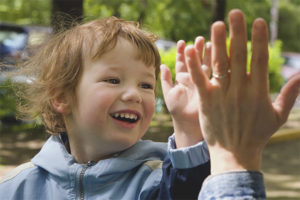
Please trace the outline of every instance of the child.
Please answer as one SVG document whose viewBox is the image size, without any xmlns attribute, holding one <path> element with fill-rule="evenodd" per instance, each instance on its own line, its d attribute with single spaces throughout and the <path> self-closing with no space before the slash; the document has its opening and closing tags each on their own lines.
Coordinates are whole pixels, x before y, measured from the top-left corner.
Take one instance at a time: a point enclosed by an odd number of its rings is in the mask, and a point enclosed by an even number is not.
<svg viewBox="0 0 300 200">
<path fill-rule="evenodd" d="M 55 35 L 43 49 L 27 62 L 24 69 L 32 79 L 32 83 L 27 86 L 26 95 L 27 104 L 23 105 L 23 112 L 32 117 L 39 116 L 42 120 L 48 132 L 52 134 L 39 153 L 29 162 L 18 167 L 0 182 L 0 191 L 1 199 L 131 199 L 164 199 L 181 198 L 186 199 L 197 198 L 203 181 L 210 174 L 208 151 L 202 137 L 198 120 L 197 107 L 182 101 L 171 108 L 175 135 L 170 138 L 168 149 L 166 144 L 141 140 L 151 121 L 155 106 L 155 94 L 156 82 L 159 73 L 160 59 L 159 53 L 154 44 L 156 37 L 152 34 L 140 29 L 133 23 L 112 17 L 105 19 L 92 21 Z M 184 45 L 178 44 L 178 53 L 183 53 Z M 200 40 L 196 43 L 202 47 L 204 41 Z M 163 171 L 161 165 L 165 158 Z M 191 94 L 195 91 L 185 90 Z"/>
</svg>

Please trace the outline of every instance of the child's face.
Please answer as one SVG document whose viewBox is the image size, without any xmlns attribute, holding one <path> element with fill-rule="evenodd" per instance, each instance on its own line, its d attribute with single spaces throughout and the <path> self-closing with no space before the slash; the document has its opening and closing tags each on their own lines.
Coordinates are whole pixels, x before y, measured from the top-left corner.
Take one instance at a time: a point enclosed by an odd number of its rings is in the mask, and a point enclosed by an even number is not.
<svg viewBox="0 0 300 200">
<path fill-rule="evenodd" d="M 67 123 L 67 131 L 73 131 L 68 136 L 77 135 L 85 141 L 98 144 L 97 148 L 107 154 L 114 153 L 125 149 L 136 143 L 145 133 L 151 121 L 155 108 L 155 95 L 154 90 L 156 82 L 154 66 L 147 66 L 140 60 L 136 59 L 138 50 L 130 43 L 123 39 L 119 39 L 115 48 L 102 56 L 99 60 L 95 61 L 88 60 L 86 61 L 81 79 L 78 84 L 76 93 L 77 103 L 72 109 L 72 115 L 70 123 Z"/>
</svg>

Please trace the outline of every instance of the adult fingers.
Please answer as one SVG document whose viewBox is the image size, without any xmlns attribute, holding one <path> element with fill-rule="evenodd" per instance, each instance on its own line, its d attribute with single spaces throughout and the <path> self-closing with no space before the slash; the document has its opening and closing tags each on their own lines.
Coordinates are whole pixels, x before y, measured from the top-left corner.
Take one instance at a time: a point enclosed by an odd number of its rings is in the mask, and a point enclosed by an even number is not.
<svg viewBox="0 0 300 200">
<path fill-rule="evenodd" d="M 162 65 L 160 66 L 161 74 L 161 82 L 163 94 L 166 100 L 166 96 L 172 88 L 173 87 L 172 76 L 172 75 L 169 69 L 166 65 Z"/>
<path fill-rule="evenodd" d="M 259 18 L 254 21 L 252 28 L 252 48 L 251 69 L 251 81 L 257 90 L 258 91 L 262 92 L 267 93 L 269 89 L 268 82 L 268 60 L 269 56 L 268 51 L 268 28 L 266 22 L 262 19 Z"/>
<path fill-rule="evenodd" d="M 247 43 L 246 26 L 243 13 L 239 10 L 235 9 L 230 12 L 229 15 L 230 40 L 230 57 L 231 79 L 231 84 L 238 85 L 240 85 L 242 81 L 246 80 L 245 78 L 247 70 Z"/>
<path fill-rule="evenodd" d="M 195 43 L 195 49 L 201 64 L 202 64 L 203 51 L 204 45 L 204 38 L 202 36 L 198 36 L 197 38 L 196 36 Z"/>
<path fill-rule="evenodd" d="M 191 46 L 186 47 L 185 52 L 187 67 L 190 74 L 193 82 L 195 83 L 198 90 L 200 94 L 200 96 L 205 95 L 205 94 L 207 87 L 208 82 L 209 84 L 209 80 L 208 78 L 202 70 L 201 68 L 201 64 L 198 57 L 197 53 L 194 47 L 190 45 Z"/>
<path fill-rule="evenodd" d="M 202 69 L 207 76 L 210 77 L 211 71 L 211 43 L 209 42 L 208 41 L 205 45 L 205 51 L 203 61 Z"/>
<path fill-rule="evenodd" d="M 179 72 L 187 72 L 187 69 L 185 63 L 185 57 L 184 53 L 185 45 L 185 41 L 181 40 L 180 39 L 177 43 L 177 47 L 176 60 L 175 68 L 176 74 Z"/>
<path fill-rule="evenodd" d="M 226 28 L 224 23 L 222 22 L 215 22 L 212 26 L 211 30 L 212 36 L 211 35 L 212 49 L 212 67 L 213 75 L 216 80 L 222 80 L 227 79 L 228 73 L 228 59 L 226 47 Z"/>
<path fill-rule="evenodd" d="M 300 73 L 291 78 L 285 85 L 282 89 L 278 96 L 275 100 L 273 104 L 274 108 L 278 114 L 281 123 L 280 125 L 284 123 L 287 119 L 290 112 L 300 91 Z"/>
<path fill-rule="evenodd" d="M 205 48 L 205 54 L 204 59 L 206 59 L 207 66 L 204 62 L 202 58 L 203 56 L 204 42 L 204 38 L 201 36 L 200 36 L 195 39 L 195 49 L 197 54 L 200 61 L 201 67 L 205 74 L 209 77 L 211 72 L 210 64 L 208 64 L 211 58 L 211 48 Z"/>
</svg>

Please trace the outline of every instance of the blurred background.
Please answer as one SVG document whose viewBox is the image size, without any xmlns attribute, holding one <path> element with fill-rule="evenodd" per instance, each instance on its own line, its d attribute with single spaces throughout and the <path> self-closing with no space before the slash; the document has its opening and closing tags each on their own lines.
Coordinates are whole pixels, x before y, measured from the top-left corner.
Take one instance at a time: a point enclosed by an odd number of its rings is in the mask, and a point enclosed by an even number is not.
<svg viewBox="0 0 300 200">
<path fill-rule="evenodd" d="M 63 28 L 70 28 L 75 22 L 82 22 L 113 15 L 127 20 L 138 21 L 142 27 L 155 33 L 159 38 L 156 44 L 160 50 L 162 61 L 170 67 L 173 74 L 176 54 L 175 46 L 177 41 L 181 39 L 191 43 L 195 37 L 201 35 L 209 40 L 210 34 L 210 26 L 214 21 L 221 20 L 227 23 L 227 16 L 229 11 L 234 8 L 239 8 L 245 13 L 248 32 L 248 50 L 251 57 L 251 26 L 254 19 L 258 17 L 264 18 L 269 25 L 270 39 L 270 60 L 269 65 L 270 97 L 274 100 L 281 88 L 292 75 L 300 72 L 300 0 L 0 0 L 0 135 L 0 177 L 19 164 L 29 161 L 39 150 L 48 137 L 39 121 L 24 121 L 16 119 L 16 98 L 11 84 L 30 84 L 30 78 L 21 75 L 8 77 L 5 72 L 17 70 L 16 63 L 25 61 L 36 52 L 51 35 Z M 263 168 L 267 190 L 268 199 L 300 199 L 300 96 L 297 101 L 286 124 L 272 137 L 264 153 Z M 160 86 L 157 93 L 157 102 L 156 111 L 151 126 L 144 139 L 151 139 L 157 141 L 167 141 L 168 136 L 172 134 L 172 124 L 162 97 Z"/>
</svg>

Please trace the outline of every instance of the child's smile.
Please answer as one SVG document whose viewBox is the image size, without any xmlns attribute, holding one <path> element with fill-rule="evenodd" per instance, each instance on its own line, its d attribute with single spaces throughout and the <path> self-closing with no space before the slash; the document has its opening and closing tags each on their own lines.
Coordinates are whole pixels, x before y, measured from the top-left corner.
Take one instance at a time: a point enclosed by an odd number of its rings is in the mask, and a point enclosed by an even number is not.
<svg viewBox="0 0 300 200">
<path fill-rule="evenodd" d="M 76 90 L 76 105 L 71 107 L 72 112 L 71 116 L 66 119 L 67 128 L 70 139 L 71 152 L 75 152 L 71 148 L 81 148 L 91 150 L 93 155 L 84 155 L 85 158 L 90 157 L 90 160 L 98 160 L 104 157 L 125 149 L 136 143 L 144 134 L 148 128 L 152 118 L 155 108 L 155 95 L 154 90 L 156 82 L 154 66 L 147 66 L 142 60 L 138 59 L 138 49 L 125 39 L 119 39 L 114 49 L 106 53 L 96 60 L 85 60 L 83 73 Z M 82 153 L 87 150 L 81 150 Z"/>
<path fill-rule="evenodd" d="M 117 112 L 116 112 L 111 115 L 116 122 L 116 123 L 122 127 L 127 128 L 132 128 L 137 124 L 139 119 L 140 119 L 141 114 L 139 112 L 132 110 L 121 110 Z"/>
</svg>

